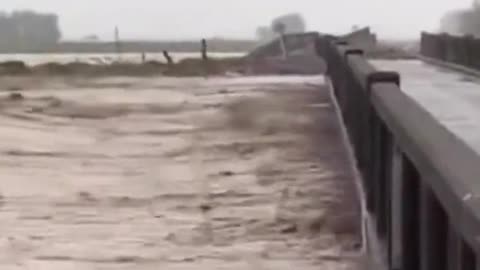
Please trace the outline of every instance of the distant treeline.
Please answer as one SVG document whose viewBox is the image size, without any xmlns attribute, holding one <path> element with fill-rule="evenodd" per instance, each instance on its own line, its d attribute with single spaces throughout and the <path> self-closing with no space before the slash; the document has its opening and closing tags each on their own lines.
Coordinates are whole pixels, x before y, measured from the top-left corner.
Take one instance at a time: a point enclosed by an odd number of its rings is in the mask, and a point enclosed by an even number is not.
<svg viewBox="0 0 480 270">
<path fill-rule="evenodd" d="M 17 11 L 10 13 L 0 12 L 0 51 L 5 52 L 25 51 L 46 49 L 57 44 L 61 37 L 61 33 L 59 28 L 57 15 L 53 14 L 45 14 L 28 11 Z"/>
<path fill-rule="evenodd" d="M 114 42 L 91 40 L 77 41 L 73 42 L 61 41 L 62 34 L 59 25 L 59 20 L 57 14 L 39 13 L 32 11 L 15 11 L 11 13 L 0 12 L 0 53 L 111 53 L 118 52 Z M 190 52 L 199 51 L 200 47 L 200 40 L 192 41 L 120 41 L 120 47 L 121 52 L 161 52 L 164 50 L 182 52 Z M 210 39 L 208 42 L 208 50 L 219 52 L 243 52 L 248 51 L 255 47 L 256 42 L 249 40 L 238 40 Z"/>
<path fill-rule="evenodd" d="M 472 35 L 476 37 L 480 37 L 480 5 L 479 1 L 474 1 L 471 7 L 467 9 L 453 10 L 444 15 L 441 21 L 441 31 L 454 35 Z"/>
<path fill-rule="evenodd" d="M 175 52 L 199 52 L 201 48 L 200 40 L 194 40 L 190 41 L 121 41 L 119 48 L 122 53 L 138 53 L 143 52 L 158 53 L 164 50 Z M 39 52 L 73 53 L 109 53 L 116 52 L 116 47 L 114 42 L 89 42 L 86 41 L 82 42 L 60 42 L 55 47 L 48 51 L 36 51 Z M 246 52 L 252 50 L 257 45 L 257 41 L 249 40 L 208 39 L 207 38 L 208 51 L 213 52 Z"/>
</svg>

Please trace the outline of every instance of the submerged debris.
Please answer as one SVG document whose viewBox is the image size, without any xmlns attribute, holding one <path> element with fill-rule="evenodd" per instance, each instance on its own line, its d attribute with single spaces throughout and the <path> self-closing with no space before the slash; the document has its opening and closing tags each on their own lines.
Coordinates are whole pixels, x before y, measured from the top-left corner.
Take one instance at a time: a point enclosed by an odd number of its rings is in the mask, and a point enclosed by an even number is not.
<svg viewBox="0 0 480 270">
<path fill-rule="evenodd" d="M 20 93 L 11 93 L 8 97 L 8 99 L 13 101 L 24 100 L 24 96 Z"/>
<path fill-rule="evenodd" d="M 23 61 L 10 61 L 0 63 L 0 75 L 30 75 L 53 76 L 149 76 L 168 75 L 173 76 L 198 76 L 205 75 L 205 71 L 210 75 L 222 75 L 228 72 L 232 72 L 241 73 L 245 70 L 243 58 L 222 58 L 220 59 L 212 58 L 206 63 L 201 59 L 192 58 L 182 60 L 175 64 L 173 60 L 167 52 L 167 63 L 152 60 L 139 63 L 116 62 L 109 64 L 95 64 L 80 62 L 73 62 L 64 64 L 52 62 L 31 66 L 26 65 Z"/>
</svg>

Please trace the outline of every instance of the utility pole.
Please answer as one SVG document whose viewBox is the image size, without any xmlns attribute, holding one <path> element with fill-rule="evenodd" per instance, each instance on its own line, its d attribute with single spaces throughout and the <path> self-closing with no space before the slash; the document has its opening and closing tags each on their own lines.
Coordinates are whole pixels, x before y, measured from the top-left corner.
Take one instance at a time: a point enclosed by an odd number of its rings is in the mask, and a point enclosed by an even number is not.
<svg viewBox="0 0 480 270">
<path fill-rule="evenodd" d="M 117 55 L 117 56 L 120 61 L 121 52 L 120 35 L 118 26 L 115 26 L 114 36 L 115 42 L 115 48 Z"/>
<path fill-rule="evenodd" d="M 287 59 L 288 55 L 288 50 L 286 46 L 285 41 L 286 25 L 282 23 L 275 23 L 277 24 L 273 25 L 273 31 L 279 35 L 279 40 L 281 49 L 282 57 L 283 59 Z"/>
<path fill-rule="evenodd" d="M 207 43 L 206 39 L 202 39 L 201 42 L 201 53 L 202 59 L 203 61 L 207 61 L 208 59 L 208 54 L 207 56 L 208 51 L 207 47 Z"/>
<path fill-rule="evenodd" d="M 207 53 L 208 53 L 207 43 L 206 39 L 202 39 L 201 42 L 201 51 L 202 61 L 204 69 L 204 76 L 207 77 L 208 77 L 209 71 L 208 57 Z"/>
</svg>

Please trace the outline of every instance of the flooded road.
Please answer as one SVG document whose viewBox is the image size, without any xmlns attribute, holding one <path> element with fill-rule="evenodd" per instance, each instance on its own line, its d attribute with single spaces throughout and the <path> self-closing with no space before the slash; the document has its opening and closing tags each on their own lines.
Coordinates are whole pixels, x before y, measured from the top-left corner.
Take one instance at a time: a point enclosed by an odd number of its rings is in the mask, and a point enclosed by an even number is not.
<svg viewBox="0 0 480 270">
<path fill-rule="evenodd" d="M 359 205 L 336 117 L 329 94 L 322 77 L 259 77 L 255 78 L 180 79 L 170 78 L 120 78 L 80 80 L 55 79 L 22 85 L 24 98 L 2 94 L 0 100 L 0 269 L 66 270 L 71 269 L 240 269 L 356 269 L 360 244 Z M 0 80 L 0 88 L 12 88 Z"/>
<path fill-rule="evenodd" d="M 443 124 L 448 129 L 464 141 L 476 151 L 480 153 L 480 78 L 446 68 L 426 63 L 419 60 L 397 60 L 393 61 L 377 60 L 371 62 L 378 68 L 397 71 L 401 76 L 401 89 L 420 104 Z"/>
</svg>

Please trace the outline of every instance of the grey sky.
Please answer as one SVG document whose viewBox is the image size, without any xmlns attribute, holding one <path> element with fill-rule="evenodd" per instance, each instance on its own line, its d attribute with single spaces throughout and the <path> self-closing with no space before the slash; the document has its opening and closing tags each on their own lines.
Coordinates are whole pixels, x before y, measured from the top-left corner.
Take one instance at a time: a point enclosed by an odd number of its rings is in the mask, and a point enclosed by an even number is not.
<svg viewBox="0 0 480 270">
<path fill-rule="evenodd" d="M 472 0 L 235 0 L 67 0 L 1 0 L 3 10 L 28 9 L 55 12 L 60 16 L 62 30 L 66 39 L 79 38 L 89 34 L 97 34 L 105 39 L 113 37 L 113 28 L 118 23 L 122 37 L 157 39 L 183 39 L 216 36 L 243 38 L 252 37 L 257 26 L 263 24 L 268 24 L 273 17 L 289 12 L 298 12 L 304 15 L 310 30 L 335 33 L 348 31 L 353 24 L 363 25 L 371 25 L 381 38 L 415 38 L 421 30 L 433 30 L 438 26 L 438 22 L 443 13 L 451 9 L 468 7 Z"/>
</svg>

